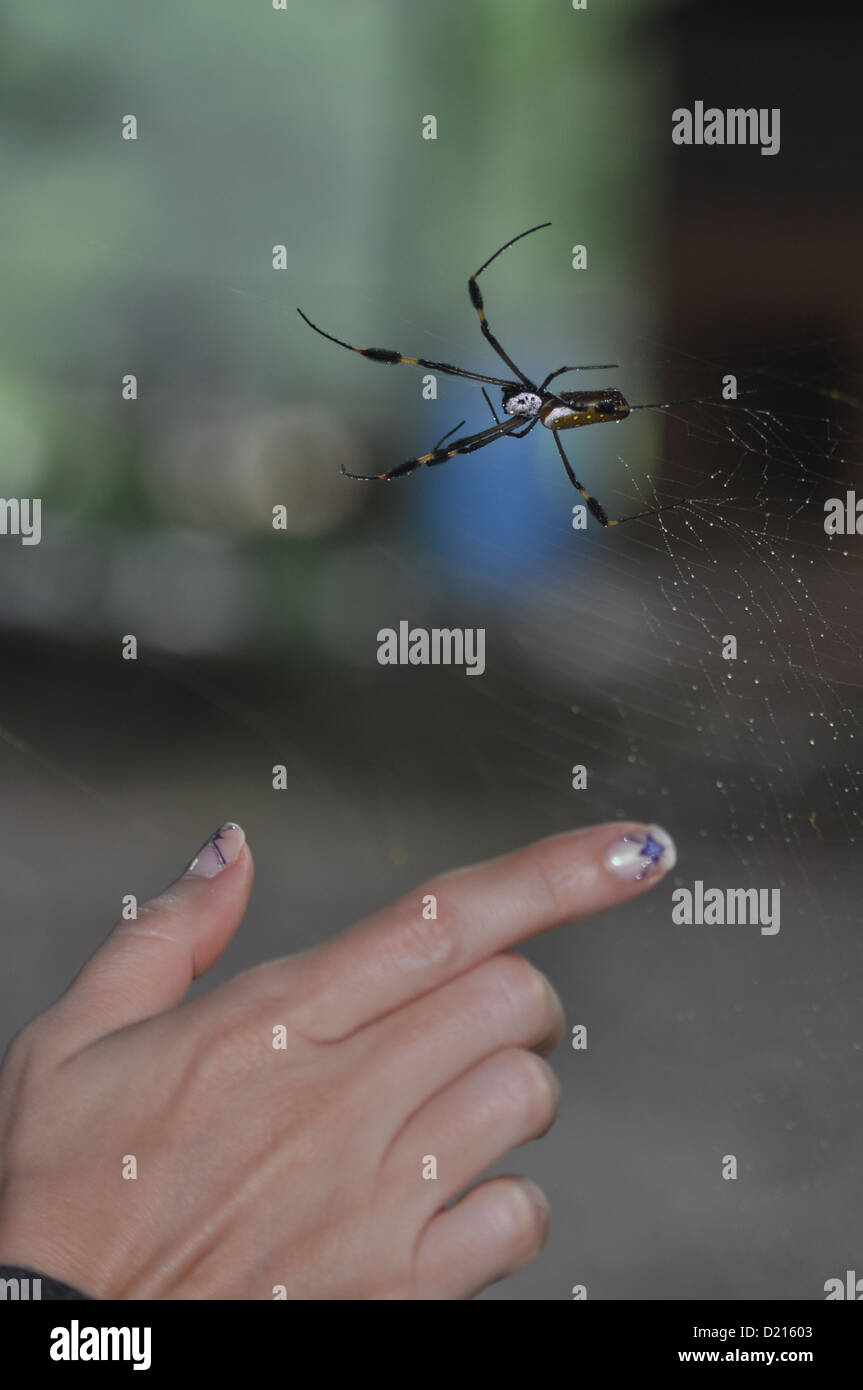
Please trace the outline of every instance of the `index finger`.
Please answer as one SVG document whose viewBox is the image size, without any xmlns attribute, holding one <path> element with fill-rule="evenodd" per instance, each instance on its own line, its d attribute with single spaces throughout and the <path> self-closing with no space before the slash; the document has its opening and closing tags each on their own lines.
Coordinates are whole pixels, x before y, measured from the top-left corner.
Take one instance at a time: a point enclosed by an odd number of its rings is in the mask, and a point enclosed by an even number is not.
<svg viewBox="0 0 863 1390">
<path fill-rule="evenodd" d="M 553 836 L 501 857 L 436 877 L 321 945 L 283 964 L 292 971 L 292 996 L 297 985 L 303 1002 L 292 1014 L 304 1035 L 317 1040 L 336 1040 L 416 998 L 522 940 L 559 925 L 589 917 L 635 897 L 657 883 L 676 863 L 676 852 L 670 836 L 658 826 L 618 822 Z"/>
</svg>

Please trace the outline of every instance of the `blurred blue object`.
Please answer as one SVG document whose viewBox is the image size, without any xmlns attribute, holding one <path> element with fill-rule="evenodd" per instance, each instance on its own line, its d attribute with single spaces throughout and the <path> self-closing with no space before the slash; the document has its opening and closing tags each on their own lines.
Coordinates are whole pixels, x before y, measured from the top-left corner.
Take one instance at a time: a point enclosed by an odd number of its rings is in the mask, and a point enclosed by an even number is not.
<svg viewBox="0 0 863 1390">
<path fill-rule="evenodd" d="M 566 499 L 561 497 L 562 488 L 548 478 L 548 470 L 561 471 L 544 431 L 538 428 L 523 440 L 498 440 L 480 453 L 426 470 L 425 485 L 418 489 L 413 508 L 413 523 L 424 545 L 432 551 L 455 585 L 494 592 L 503 583 L 509 593 L 514 583 L 528 584 L 544 577 L 553 567 L 557 545 L 549 545 L 550 536 L 558 532 L 558 544 L 566 537 Z"/>
</svg>

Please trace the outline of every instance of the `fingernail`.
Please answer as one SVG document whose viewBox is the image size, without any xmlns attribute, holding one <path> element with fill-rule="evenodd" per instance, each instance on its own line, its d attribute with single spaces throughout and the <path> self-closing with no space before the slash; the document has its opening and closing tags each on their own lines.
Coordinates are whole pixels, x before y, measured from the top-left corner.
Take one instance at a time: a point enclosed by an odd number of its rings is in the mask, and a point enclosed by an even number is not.
<svg viewBox="0 0 863 1390">
<path fill-rule="evenodd" d="M 544 1229 L 543 1241 L 547 1235 L 551 1212 L 549 1202 L 543 1190 L 531 1179 L 522 1176 L 519 1180 L 521 1189 L 539 1215 L 541 1225 Z"/>
<path fill-rule="evenodd" d="M 655 825 L 649 825 L 639 830 L 631 832 L 615 840 L 605 854 L 605 864 L 616 875 L 628 881 L 642 881 L 648 878 L 660 878 L 676 865 L 677 855 L 673 840 L 664 830 Z"/>
<path fill-rule="evenodd" d="M 210 836 L 187 868 L 186 873 L 212 879 L 226 867 L 235 861 L 245 842 L 245 833 L 237 823 L 228 822 Z"/>
</svg>

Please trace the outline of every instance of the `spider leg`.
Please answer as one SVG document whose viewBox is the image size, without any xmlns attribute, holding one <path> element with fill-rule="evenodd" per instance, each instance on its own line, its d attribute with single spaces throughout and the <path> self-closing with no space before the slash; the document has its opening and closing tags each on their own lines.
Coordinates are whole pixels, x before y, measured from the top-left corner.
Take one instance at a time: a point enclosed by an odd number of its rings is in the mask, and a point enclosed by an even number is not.
<svg viewBox="0 0 863 1390">
<path fill-rule="evenodd" d="M 518 386 L 518 382 L 475 373 L 449 364 L 422 358 L 405 356 L 395 351 L 373 348 L 362 348 L 354 346 L 324 331 L 316 325 L 298 307 L 297 311 L 301 318 L 319 335 L 351 351 L 377 362 L 388 364 L 405 364 L 422 366 L 445 374 L 474 380 L 502 387 Z"/>
<path fill-rule="evenodd" d="M 482 387 L 482 393 L 485 398 L 487 404 L 496 423 L 500 423 L 500 420 L 493 403 L 487 391 Z"/>
<path fill-rule="evenodd" d="M 343 465 L 341 471 L 346 477 L 357 480 L 370 481 L 385 481 L 410 474 L 422 465 L 433 466 L 444 462 L 457 455 L 468 454 L 481 449 L 503 435 L 513 432 L 519 422 L 517 418 L 490 426 L 483 430 L 455 441 L 448 449 L 437 447 L 425 455 L 411 459 L 382 474 L 376 475 L 359 475 L 349 472 Z"/>
<path fill-rule="evenodd" d="M 439 439 L 433 447 L 433 451 L 439 449 L 441 445 L 466 423 L 464 419 L 452 428 Z"/>
<path fill-rule="evenodd" d="M 525 437 L 535 426 L 538 422 L 539 416 L 531 418 L 526 426 L 522 429 L 513 432 L 509 437 L 515 439 L 519 439 Z"/>
<path fill-rule="evenodd" d="M 477 282 L 478 278 L 498 256 L 524 237 L 539 229 L 552 224 L 544 223 L 530 229 L 513 238 L 492 255 L 469 277 L 468 286 L 470 300 L 478 316 L 482 333 L 493 349 L 525 386 L 529 387 L 532 391 L 536 391 L 536 386 L 516 365 L 490 330 L 485 314 L 483 298 Z"/>
<path fill-rule="evenodd" d="M 573 471 L 559 438 L 558 431 L 553 431 L 554 440 L 571 483 L 579 492 L 584 499 L 591 514 L 600 524 L 607 527 L 657 515 L 662 512 L 684 506 L 690 499 L 670 504 L 666 504 L 621 518 L 609 518 L 603 506 L 588 493 Z"/>
<path fill-rule="evenodd" d="M 604 370 L 619 369 L 619 364 L 594 364 L 582 366 L 563 366 L 555 370 L 548 375 L 540 385 L 540 391 L 545 390 L 551 381 L 560 375 L 572 371 L 595 370 Z"/>
</svg>

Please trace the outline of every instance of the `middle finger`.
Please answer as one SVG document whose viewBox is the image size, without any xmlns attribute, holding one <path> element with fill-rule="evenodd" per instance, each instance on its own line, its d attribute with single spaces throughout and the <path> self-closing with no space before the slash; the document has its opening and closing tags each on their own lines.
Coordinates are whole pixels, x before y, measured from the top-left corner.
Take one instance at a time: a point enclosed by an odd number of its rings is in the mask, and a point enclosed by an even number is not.
<svg viewBox="0 0 863 1390">
<path fill-rule="evenodd" d="M 546 1054 L 560 1042 L 565 1027 L 562 1003 L 544 975 L 522 956 L 504 952 L 363 1029 L 353 1040 L 369 1058 L 367 1065 L 378 1109 L 384 1108 L 397 1123 L 429 1097 L 485 1057 L 505 1047 L 529 1048 Z"/>
</svg>

